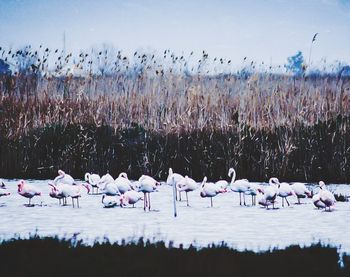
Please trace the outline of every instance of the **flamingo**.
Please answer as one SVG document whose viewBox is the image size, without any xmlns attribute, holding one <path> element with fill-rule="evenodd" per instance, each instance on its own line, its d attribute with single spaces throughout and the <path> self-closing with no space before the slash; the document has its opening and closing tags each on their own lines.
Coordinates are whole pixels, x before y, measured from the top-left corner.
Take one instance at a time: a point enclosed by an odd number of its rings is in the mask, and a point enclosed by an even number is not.
<svg viewBox="0 0 350 277">
<path fill-rule="evenodd" d="M 307 189 L 304 183 L 296 182 L 297 183 L 293 183 L 291 186 L 296 196 L 297 196 L 298 202 L 297 204 L 301 204 L 300 199 L 301 198 L 305 198 L 306 196 L 310 198 L 312 197 L 312 193 Z"/>
<path fill-rule="evenodd" d="M 142 194 L 140 192 L 133 190 L 129 190 L 131 191 L 126 191 L 125 193 L 121 195 L 120 200 L 121 206 L 125 206 L 129 204 L 134 206 L 139 200 L 143 200 Z"/>
<path fill-rule="evenodd" d="M 213 207 L 213 202 L 212 198 L 221 193 L 227 192 L 227 190 L 222 188 L 218 186 L 213 183 L 207 183 L 207 177 L 205 176 L 202 182 L 201 187 L 200 195 L 202 198 L 209 197 L 210 197 L 211 201 L 211 207 Z"/>
<path fill-rule="evenodd" d="M 22 179 L 18 185 L 18 194 L 29 199 L 28 207 L 29 206 L 31 206 L 31 199 L 35 196 L 41 196 L 41 192 L 35 187 L 32 185 L 25 183 L 24 179 L 23 181 Z"/>
<path fill-rule="evenodd" d="M 140 184 L 139 185 L 139 191 L 143 192 L 144 194 L 144 211 L 146 211 L 146 209 L 147 205 L 148 206 L 149 211 L 151 207 L 150 200 L 150 193 L 157 191 L 157 187 L 161 184 L 155 180 L 155 179 L 151 177 L 146 175 L 142 175 L 139 179 Z M 147 197 L 148 194 L 148 199 Z"/>
<path fill-rule="evenodd" d="M 243 196 L 244 205 L 246 206 L 245 197 L 245 193 L 249 190 L 250 186 L 250 184 L 248 180 L 246 179 L 235 180 L 236 176 L 236 171 L 232 168 L 230 168 L 228 174 L 228 175 L 230 178 L 232 174 L 231 184 L 230 182 L 231 189 L 232 191 L 237 192 L 239 193 L 240 199 L 240 205 L 242 205 L 242 201 L 241 196 L 242 194 Z"/>
<path fill-rule="evenodd" d="M 124 172 L 123 172 L 119 174 L 118 178 L 116 178 L 114 182 L 117 186 L 120 193 L 123 194 L 128 191 L 132 190 L 133 189 L 132 184 L 129 180 L 127 174 Z"/>
<path fill-rule="evenodd" d="M 322 208 L 326 208 L 326 205 L 322 202 L 320 198 L 320 194 L 319 193 L 315 194 L 312 198 L 312 199 L 314 206 L 318 208 L 318 209 Z"/>
<path fill-rule="evenodd" d="M 259 204 L 266 207 L 268 210 L 269 205 L 271 204 L 273 205 L 273 209 L 275 208 L 274 206 L 276 198 L 278 194 L 278 189 L 280 184 L 278 179 L 274 177 L 269 179 L 269 186 L 263 189 L 259 189 L 259 193 L 260 191 L 263 195 L 263 197 L 259 200 Z"/>
<path fill-rule="evenodd" d="M 61 203 L 61 198 L 63 202 L 63 204 L 65 204 L 65 200 L 66 200 L 60 189 L 59 190 L 58 186 L 57 186 L 52 183 L 50 181 L 48 185 L 51 187 L 51 190 L 49 194 L 50 197 L 54 198 L 59 200 L 59 206 Z"/>
<path fill-rule="evenodd" d="M 183 191 L 187 192 L 186 193 L 186 196 L 187 206 L 189 206 L 188 196 L 188 192 L 190 192 L 195 190 L 198 188 L 198 184 L 191 178 L 189 178 L 186 174 L 185 178 L 182 179 L 177 182 L 176 185 L 177 190 L 181 193 Z"/>
<path fill-rule="evenodd" d="M 97 194 L 99 189 L 98 185 L 101 179 L 101 178 L 98 174 L 94 174 L 86 173 L 84 178 L 86 182 L 90 185 L 91 185 L 92 190 L 92 194 L 94 194 L 94 190 L 96 187 L 97 192 Z"/>
<path fill-rule="evenodd" d="M 118 195 L 122 194 L 119 191 L 118 186 L 114 181 L 113 182 L 105 184 L 104 191 L 105 194 L 111 196 Z"/>
<path fill-rule="evenodd" d="M 73 208 L 75 207 L 74 204 L 74 199 L 78 200 L 77 201 L 77 206 L 79 209 L 79 198 L 81 197 L 82 189 L 83 188 L 85 188 L 89 194 L 90 190 L 90 189 L 88 185 L 84 184 L 77 185 L 59 184 L 57 187 L 60 192 L 63 196 L 65 198 L 66 198 L 70 197 L 72 200 L 72 204 Z"/>
<path fill-rule="evenodd" d="M 256 205 L 256 196 L 257 196 L 259 191 L 261 190 L 261 186 L 259 184 L 249 183 L 249 189 L 243 194 L 247 195 L 251 195 L 252 199 L 252 206 Z"/>
<path fill-rule="evenodd" d="M 115 182 L 114 181 L 114 178 L 108 173 L 106 174 L 101 177 L 99 182 L 97 186 L 98 186 L 99 189 L 105 189 L 106 184 L 111 183 Z"/>
<path fill-rule="evenodd" d="M 119 199 L 115 196 L 108 195 L 104 194 L 102 197 L 102 201 L 101 201 L 104 206 L 104 208 L 111 208 L 119 205 L 120 203 Z"/>
<path fill-rule="evenodd" d="M 11 193 L 6 190 L 7 189 L 5 184 L 0 178 L 1 183 L 0 181 L 1 185 L 0 183 L 0 197 L 5 196 L 11 195 L 9 194 Z"/>
<path fill-rule="evenodd" d="M 336 200 L 332 192 L 329 191 L 326 187 L 325 183 L 322 181 L 320 181 L 319 184 L 320 190 L 318 194 L 321 201 L 325 206 L 325 211 L 327 208 L 327 206 L 330 212 L 331 208 L 332 207 L 335 205 L 336 201 Z"/>
<path fill-rule="evenodd" d="M 284 207 L 284 199 L 285 199 L 288 205 L 289 207 L 290 205 L 287 198 L 289 196 L 295 195 L 295 194 L 292 188 L 289 184 L 290 183 L 282 182 L 279 187 L 278 194 L 278 196 L 282 198 L 282 207 Z"/>
<path fill-rule="evenodd" d="M 68 174 L 67 174 L 62 170 L 58 170 L 58 174 L 59 174 L 53 181 L 55 185 L 60 184 L 58 183 L 72 185 L 76 185 L 76 184 L 73 178 Z"/>
<path fill-rule="evenodd" d="M 172 168 L 169 168 L 169 173 L 167 179 L 166 184 L 171 186 L 175 185 L 179 182 L 185 178 L 180 174 L 176 173 L 173 172 Z M 181 193 L 179 190 L 179 201 L 181 201 Z M 178 197 L 178 196 L 176 193 L 176 201 Z"/>
</svg>

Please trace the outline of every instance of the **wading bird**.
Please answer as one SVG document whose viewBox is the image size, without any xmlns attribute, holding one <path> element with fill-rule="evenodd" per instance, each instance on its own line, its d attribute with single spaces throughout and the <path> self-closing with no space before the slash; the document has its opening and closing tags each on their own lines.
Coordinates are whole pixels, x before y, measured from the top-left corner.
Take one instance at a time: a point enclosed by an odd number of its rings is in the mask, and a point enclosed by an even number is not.
<svg viewBox="0 0 350 277">
<path fill-rule="evenodd" d="M 242 205 L 242 194 L 243 196 L 243 202 L 246 207 L 245 197 L 245 193 L 249 190 L 250 186 L 249 181 L 246 179 L 235 180 L 236 176 L 236 171 L 232 168 L 230 168 L 228 174 L 228 175 L 230 178 L 232 174 L 232 177 L 230 185 L 231 189 L 233 192 L 237 192 L 239 193 L 240 201 L 240 205 Z"/>
<path fill-rule="evenodd" d="M 99 188 L 98 184 L 100 183 L 101 178 L 98 174 L 94 174 L 86 173 L 84 178 L 87 183 L 91 186 L 92 190 L 92 194 L 94 194 L 94 190 L 96 189 L 96 193 L 98 193 Z"/>
<path fill-rule="evenodd" d="M 282 207 L 284 207 L 284 200 L 286 200 L 288 206 L 290 206 L 289 202 L 288 201 L 287 197 L 294 195 L 296 195 L 295 194 L 292 188 L 289 183 L 283 182 L 281 183 L 280 183 L 278 191 L 278 196 L 282 198 Z"/>
<path fill-rule="evenodd" d="M 186 174 L 185 178 L 182 179 L 176 183 L 176 187 L 180 194 L 183 190 L 186 194 L 186 198 L 187 206 L 189 206 L 188 196 L 188 192 L 189 192 L 193 191 L 197 189 L 199 185 L 191 178 L 189 178 Z"/>
<path fill-rule="evenodd" d="M 41 192 L 35 187 L 32 185 L 28 184 L 23 180 L 22 179 L 18 185 L 18 194 L 29 199 L 28 207 L 29 206 L 31 206 L 31 199 L 35 196 L 41 196 Z"/>
<path fill-rule="evenodd" d="M 62 170 L 58 170 L 58 175 L 54 180 L 53 182 L 55 185 L 60 184 L 77 185 L 76 184 L 73 178 L 68 174 L 67 174 Z"/>
<path fill-rule="evenodd" d="M 113 196 L 104 194 L 101 201 L 104 206 L 104 208 L 110 208 L 115 207 L 119 205 L 120 205 L 120 201 L 117 196 Z"/>
<path fill-rule="evenodd" d="M 320 190 L 318 194 L 321 201 L 325 206 L 325 210 L 328 208 L 330 212 L 332 206 L 334 206 L 336 202 L 336 200 L 334 196 L 333 193 L 328 190 L 324 182 L 320 180 L 319 184 Z"/>
<path fill-rule="evenodd" d="M 3 181 L 3 180 L 0 179 L 0 197 L 5 196 L 11 195 L 10 194 L 10 192 L 8 192 L 5 184 Z"/>
<path fill-rule="evenodd" d="M 150 197 L 150 193 L 157 191 L 157 187 L 161 184 L 155 180 L 155 179 L 151 177 L 146 175 L 142 175 L 139 179 L 139 191 L 144 193 L 144 211 L 146 211 L 147 206 L 149 211 L 151 208 Z"/>
<path fill-rule="evenodd" d="M 129 190 L 131 191 L 126 191 L 125 193 L 120 196 L 120 200 L 121 206 L 132 205 L 134 206 L 138 201 L 143 200 L 142 193 L 139 192 L 134 190 Z"/>
<path fill-rule="evenodd" d="M 173 172 L 172 168 L 169 168 L 169 172 L 166 183 L 167 185 L 171 186 L 175 185 L 179 182 L 185 178 L 180 174 L 176 173 Z M 181 192 L 177 190 L 177 192 L 179 195 L 179 197 L 176 193 L 176 200 L 182 201 L 181 200 Z"/>
<path fill-rule="evenodd" d="M 123 172 L 119 174 L 118 178 L 116 178 L 114 182 L 117 186 L 120 193 L 123 194 L 128 191 L 133 190 L 132 184 L 128 178 L 127 174 L 124 172 Z"/>
<path fill-rule="evenodd" d="M 280 184 L 278 179 L 274 177 L 269 179 L 269 186 L 268 186 L 263 189 L 259 190 L 263 195 L 261 199 L 259 200 L 259 204 L 267 208 L 267 210 L 272 203 L 273 209 L 275 208 L 274 206 L 276 198 L 278 194 L 278 189 Z"/>
<path fill-rule="evenodd" d="M 304 198 L 308 197 L 310 198 L 312 197 L 312 193 L 307 189 L 304 183 L 296 182 L 297 183 L 293 183 L 291 186 L 297 198 L 298 202 L 297 204 L 301 204 L 300 199 L 300 198 Z"/>
<path fill-rule="evenodd" d="M 209 197 L 211 201 L 211 207 L 213 207 L 213 200 L 212 198 L 221 193 L 223 193 L 227 192 L 227 190 L 220 187 L 211 182 L 209 183 L 207 183 L 207 177 L 205 176 L 202 182 L 201 187 L 200 196 L 203 198 Z"/>
</svg>

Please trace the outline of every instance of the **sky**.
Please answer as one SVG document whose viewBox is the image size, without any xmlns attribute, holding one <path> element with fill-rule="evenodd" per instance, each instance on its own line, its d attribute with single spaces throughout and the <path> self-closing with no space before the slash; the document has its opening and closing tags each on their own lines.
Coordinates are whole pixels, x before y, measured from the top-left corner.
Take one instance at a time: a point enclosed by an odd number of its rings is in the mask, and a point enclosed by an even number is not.
<svg viewBox="0 0 350 277">
<path fill-rule="evenodd" d="M 274 64 L 284 64 L 287 58 L 299 50 L 303 52 L 306 59 L 308 59 L 312 37 L 315 33 L 319 33 L 312 49 L 312 60 L 315 65 L 325 58 L 328 62 L 341 61 L 350 64 L 350 0 L 238 0 L 234 1 L 222 0 L 214 1 L 204 0 L 200 1 L 182 0 L 175 1 L 165 0 L 108 0 L 102 1 L 80 0 L 0 0 L 0 46 L 19 47 L 29 44 L 36 45 L 42 44 L 48 47 L 63 48 L 63 33 L 65 33 L 67 50 L 72 51 L 83 50 L 106 43 L 114 46 L 129 54 L 136 50 L 159 50 L 170 49 L 178 54 L 194 51 L 200 54 L 204 49 L 212 56 L 228 58 L 237 64 L 241 63 L 243 58 Z"/>
</svg>

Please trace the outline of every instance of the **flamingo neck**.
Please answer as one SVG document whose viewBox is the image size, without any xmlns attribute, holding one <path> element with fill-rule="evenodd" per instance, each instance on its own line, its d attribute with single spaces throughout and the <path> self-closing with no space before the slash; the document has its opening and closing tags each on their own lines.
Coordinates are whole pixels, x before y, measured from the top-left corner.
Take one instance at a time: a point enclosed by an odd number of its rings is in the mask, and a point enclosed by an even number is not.
<svg viewBox="0 0 350 277">
<path fill-rule="evenodd" d="M 235 181 L 236 177 L 236 172 L 233 168 L 233 172 L 231 173 L 232 175 L 231 183 L 232 185 Z"/>
</svg>

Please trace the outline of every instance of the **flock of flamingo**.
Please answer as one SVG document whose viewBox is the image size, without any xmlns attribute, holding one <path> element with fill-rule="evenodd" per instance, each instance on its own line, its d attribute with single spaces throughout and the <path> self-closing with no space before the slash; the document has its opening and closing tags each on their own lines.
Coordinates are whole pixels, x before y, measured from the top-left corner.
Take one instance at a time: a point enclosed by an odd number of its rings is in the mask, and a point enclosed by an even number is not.
<svg viewBox="0 0 350 277">
<path fill-rule="evenodd" d="M 189 177 L 176 173 L 170 168 L 166 184 L 174 187 L 176 200 L 181 200 L 181 194 L 184 192 L 186 196 L 187 207 L 189 203 L 188 193 L 195 191 L 199 189 L 201 198 L 210 198 L 211 207 L 213 207 L 213 198 L 219 194 L 229 192 L 230 190 L 239 194 L 240 201 L 240 205 L 246 205 L 246 201 L 245 196 L 251 195 L 251 206 L 256 205 L 256 197 L 260 194 L 258 204 L 269 209 L 270 205 L 275 209 L 276 200 L 279 196 L 282 200 L 282 207 L 285 207 L 285 201 L 289 207 L 288 197 L 293 196 L 297 197 L 297 204 L 301 204 L 300 199 L 308 197 L 312 199 L 315 206 L 329 211 L 333 210 L 336 200 L 332 192 L 328 190 L 324 182 L 320 180 L 319 185 L 320 190 L 317 194 L 313 194 L 303 183 L 298 182 L 290 184 L 285 182 L 280 183 L 278 179 L 274 177 L 269 179 L 269 185 L 260 185 L 255 183 L 251 183 L 246 179 L 242 179 L 236 180 L 236 171 L 232 168 L 227 172 L 232 181 L 221 180 L 215 182 L 207 182 L 207 177 L 204 177 L 201 185 Z M 135 205 L 138 201 L 143 200 L 145 211 L 151 209 L 150 193 L 157 191 L 161 183 L 149 176 L 143 175 L 136 181 L 130 181 L 126 173 L 122 173 L 115 179 L 108 173 L 101 177 L 97 174 L 86 173 L 84 178 L 86 183 L 78 183 L 68 174 L 61 170 L 58 170 L 58 175 L 53 181 L 48 183 L 51 189 L 49 196 L 58 200 L 60 205 L 67 205 L 67 198 L 71 198 L 73 207 L 79 207 L 79 199 L 85 190 L 87 194 L 102 194 L 102 205 L 107 208 L 118 206 L 123 207 L 129 205 Z M 33 197 L 41 195 L 41 191 L 36 187 L 21 180 L 18 185 L 18 194 L 30 200 L 27 206 L 33 206 L 30 201 Z M 0 180 L 0 196 L 6 196 L 10 195 L 4 182 Z"/>
</svg>

